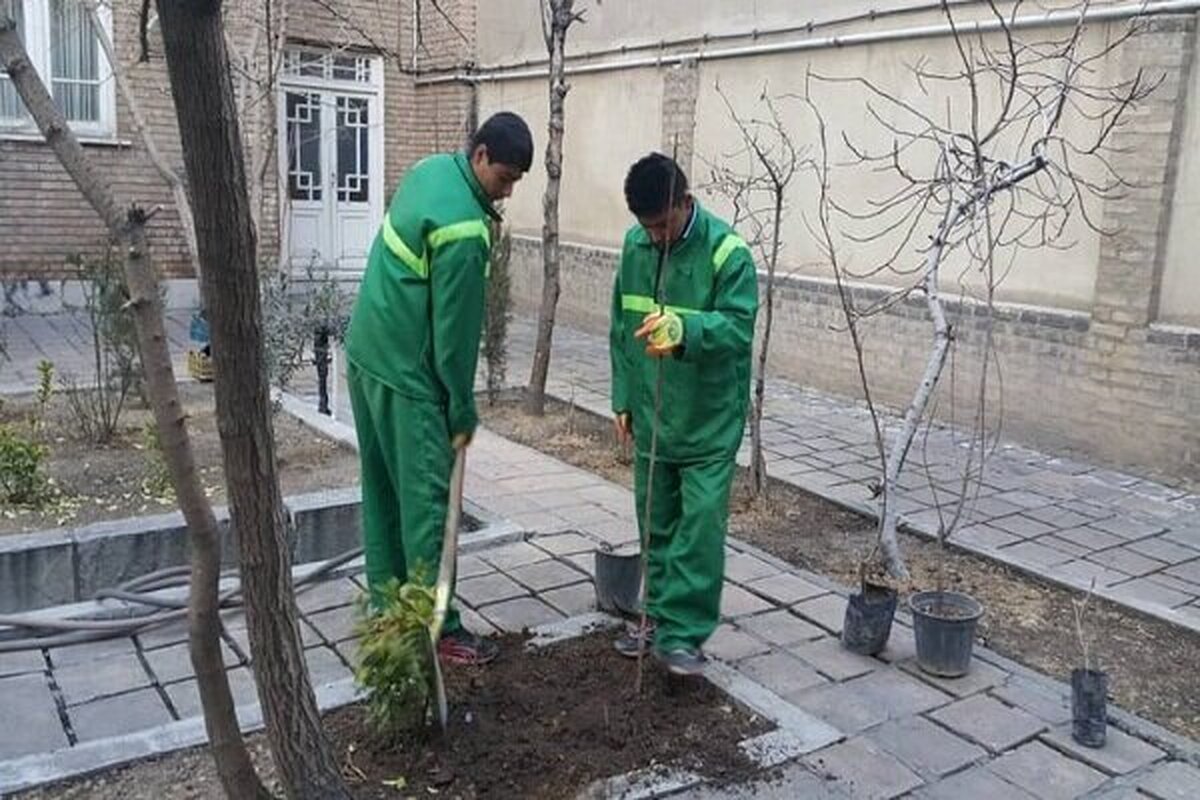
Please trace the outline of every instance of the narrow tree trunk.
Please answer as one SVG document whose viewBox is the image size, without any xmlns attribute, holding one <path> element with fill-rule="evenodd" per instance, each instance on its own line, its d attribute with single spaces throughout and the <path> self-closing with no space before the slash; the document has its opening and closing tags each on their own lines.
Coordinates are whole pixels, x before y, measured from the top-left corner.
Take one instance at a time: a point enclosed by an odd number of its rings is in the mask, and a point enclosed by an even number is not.
<svg viewBox="0 0 1200 800">
<path fill-rule="evenodd" d="M 150 132 L 135 93 L 129 83 L 125 67 L 118 62 L 112 42 L 97 13 L 98 1 L 87 5 L 90 19 L 98 40 L 111 69 L 119 93 L 124 101 L 135 129 L 142 140 L 152 164 L 171 190 L 193 270 L 198 276 L 198 260 L 195 230 L 190 201 L 182 181 L 163 156 Z"/>
<path fill-rule="evenodd" d="M 253 769 L 240 732 L 222 658 L 219 635 L 218 582 L 220 567 L 220 544 L 215 516 L 198 478 L 186 426 L 186 416 L 179 401 L 164 324 L 158 281 L 145 239 L 145 213 L 134 206 L 126 211 L 96 170 L 42 84 L 9 20 L 0 19 L 0 59 L 32 117 L 68 174 L 105 223 L 124 255 L 124 268 L 134 314 L 146 386 L 176 495 L 188 528 L 192 554 L 192 574 L 189 607 L 189 640 L 206 726 L 222 786 L 229 798 L 269 797 Z"/>
<path fill-rule="evenodd" d="M 885 566 L 893 577 L 903 580 L 908 578 L 908 571 L 899 548 L 897 537 L 898 517 L 897 506 L 899 486 L 898 479 L 918 429 L 944 368 L 951 341 L 951 332 L 940 297 L 939 279 L 940 265 L 945 249 L 946 238 L 963 214 L 964 206 L 950 206 L 938 229 L 925 262 L 922 286 L 934 327 L 933 341 L 922 378 L 906 411 L 899 431 L 887 459 L 883 483 L 882 506 L 879 523 L 879 544 Z"/>
<path fill-rule="evenodd" d="M 238 535 L 249 635 L 259 694 L 275 764 L 290 798 L 349 798 L 323 730 L 301 647 L 287 544 L 285 517 L 276 467 L 266 372 L 253 223 L 249 205 L 242 141 L 239 131 L 219 0 L 158 0 L 160 23 L 199 235 L 202 290 L 209 316 L 215 372 L 215 394 L 233 526 Z"/>
<path fill-rule="evenodd" d="M 781 227 L 785 186 L 776 185 L 774 190 L 775 200 L 773 212 L 772 243 L 768 266 L 764 324 L 754 394 L 754 403 L 751 429 L 752 437 L 752 491 L 755 498 L 767 497 L 769 484 L 762 439 L 762 423 L 765 407 L 765 380 L 773 320 L 773 304 L 776 269 L 781 242 Z"/>
<path fill-rule="evenodd" d="M 548 4 L 549 25 L 546 36 L 550 62 L 548 138 L 545 157 L 547 180 L 543 201 L 544 220 L 542 245 L 544 278 L 535 349 L 525 407 L 528 413 L 539 416 L 544 414 L 546 384 L 548 375 L 557 301 L 560 294 L 559 194 L 562 171 L 562 143 L 564 128 L 564 101 L 569 88 L 565 80 L 564 48 L 567 31 L 573 19 L 572 0 L 541 0 Z"/>
</svg>

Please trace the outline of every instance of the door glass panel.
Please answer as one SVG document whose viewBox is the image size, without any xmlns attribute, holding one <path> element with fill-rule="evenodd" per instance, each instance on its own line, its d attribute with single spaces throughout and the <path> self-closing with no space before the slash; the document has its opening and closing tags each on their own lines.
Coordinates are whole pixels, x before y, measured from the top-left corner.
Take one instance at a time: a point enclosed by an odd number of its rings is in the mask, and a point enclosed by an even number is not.
<svg viewBox="0 0 1200 800">
<path fill-rule="evenodd" d="M 293 200 L 320 201 L 322 197 L 321 119 L 320 94 L 289 91 L 286 96 L 286 127 L 288 162 L 288 183 L 289 197 Z"/>
<path fill-rule="evenodd" d="M 369 199 L 369 154 L 368 150 L 369 128 L 369 101 L 364 98 L 340 96 L 336 99 L 337 145 L 337 198 L 339 202 L 367 203 Z"/>
</svg>

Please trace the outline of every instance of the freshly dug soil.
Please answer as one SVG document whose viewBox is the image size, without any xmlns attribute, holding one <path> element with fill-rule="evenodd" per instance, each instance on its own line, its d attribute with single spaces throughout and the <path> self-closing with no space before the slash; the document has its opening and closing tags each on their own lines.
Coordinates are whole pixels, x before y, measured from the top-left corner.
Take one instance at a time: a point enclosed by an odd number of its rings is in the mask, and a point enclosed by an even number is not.
<svg viewBox="0 0 1200 800">
<path fill-rule="evenodd" d="M 393 747 L 384 745 L 368 728 L 364 706 L 352 706 L 329 714 L 324 722 L 346 779 L 357 798 L 511 798 L 557 800 L 573 797 L 591 782 L 656 765 L 687 767 L 720 782 L 748 779 L 756 769 L 736 746 L 743 739 L 771 729 L 765 721 L 750 715 L 705 681 L 673 682 L 651 661 L 646 662 L 646 681 L 641 699 L 633 694 L 636 665 L 613 652 L 610 633 L 599 633 L 533 652 L 525 652 L 521 636 L 503 638 L 500 658 L 487 668 L 452 668 L 446 673 L 452 720 L 448 734 Z M 26 800 L 128 800 L 196 800 L 221 796 L 211 757 L 202 749 L 194 749 L 67 784 L 43 788 L 20 796 Z M 272 785 L 275 778 L 262 734 L 248 740 L 260 776 Z"/>
<path fill-rule="evenodd" d="M 111 442 L 99 446 L 79 436 L 80 426 L 61 391 L 53 394 L 44 419 L 42 442 L 50 449 L 45 471 L 53 482 L 53 498 L 42 508 L 4 507 L 0 516 L 0 535 L 22 533 L 63 526 L 79 526 L 98 521 L 173 511 L 177 506 L 173 496 L 156 477 L 165 475 L 147 444 L 145 430 L 153 418 L 149 409 L 137 406 L 134 397 L 119 419 L 119 429 Z M 284 495 L 357 485 L 359 462 L 356 452 L 311 430 L 283 411 L 273 416 L 278 467 Z M 188 428 L 200 478 L 213 504 L 225 503 L 225 485 L 212 384 L 180 383 L 179 390 L 188 418 Z M 36 404 L 32 396 L 5 397 L 0 408 L 0 423 L 12 424 L 23 433 Z"/>
<path fill-rule="evenodd" d="M 1081 660 L 1074 624 L 1072 600 L 1079 595 L 953 547 L 940 559 L 936 543 L 909 535 L 900 536 L 912 576 L 911 589 L 935 588 L 940 562 L 946 589 L 969 593 L 986 607 L 978 634 L 994 651 L 1065 682 Z M 1200 738 L 1200 699 L 1193 670 L 1183 666 L 1200 663 L 1200 636 L 1094 597 L 1088 611 L 1092 665 L 1108 671 L 1111 694 L 1118 705 L 1187 737 Z M 751 502 L 743 486 L 737 486 L 731 509 L 730 534 L 795 565 L 851 586 L 857 583 L 860 554 L 870 551 L 875 532 L 874 522 L 781 481 L 771 481 L 769 502 Z M 479 404 L 484 425 L 497 433 L 632 488 L 631 456 L 616 443 L 610 420 L 548 398 L 545 418 L 535 420 L 523 413 L 518 398 L 506 397 L 491 406 Z"/>
<path fill-rule="evenodd" d="M 396 798 L 396 791 L 382 782 L 404 778 L 404 795 L 471 798 L 568 798 L 593 781 L 654 765 L 682 766 L 721 782 L 749 776 L 755 769 L 736 746 L 741 740 L 771 727 L 735 706 L 706 680 L 673 681 L 650 660 L 644 664 L 646 679 L 641 699 L 634 694 L 636 664 L 617 655 L 611 645 L 611 634 L 594 634 L 545 649 L 525 653 L 520 637 L 505 637 L 499 660 L 486 668 L 452 670 L 447 677 L 447 692 L 453 707 L 448 735 L 415 747 L 388 748 L 372 741 L 362 707 L 354 707 L 332 714 L 326 723 L 342 754 L 354 748 L 352 776 L 357 798 Z"/>
</svg>

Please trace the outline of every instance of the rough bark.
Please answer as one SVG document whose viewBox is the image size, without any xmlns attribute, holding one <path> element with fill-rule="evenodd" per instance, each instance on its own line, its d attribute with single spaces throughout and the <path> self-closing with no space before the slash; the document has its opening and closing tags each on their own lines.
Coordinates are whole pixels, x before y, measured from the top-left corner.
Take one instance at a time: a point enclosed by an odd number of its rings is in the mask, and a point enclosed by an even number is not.
<svg viewBox="0 0 1200 800">
<path fill-rule="evenodd" d="M 142 140 L 152 164 L 171 190 L 193 270 L 198 275 L 198 262 L 196 238 L 190 201 L 185 187 L 177 174 L 163 156 L 149 129 L 136 94 L 130 85 L 125 67 L 118 62 L 113 44 L 97 14 L 98 3 L 89 3 L 87 7 L 98 41 L 111 68 L 118 92 L 124 101 L 135 129 Z"/>
<path fill-rule="evenodd" d="M 164 324 L 158 278 L 151 261 L 145 235 L 146 212 L 117 198 L 105 178 L 97 171 L 59 111 L 33 67 L 10 20 L 0 19 L 0 58 L 22 100 L 65 170 L 104 222 L 124 255 L 124 269 L 136 326 L 147 391 L 178 502 L 188 527 L 191 550 L 191 590 L 189 602 L 189 644 L 207 730 L 222 786 L 229 797 L 270 797 L 255 774 L 241 735 L 221 653 L 218 596 L 220 545 L 217 521 L 197 475 L 184 412 L 179 399 Z"/>
<path fill-rule="evenodd" d="M 562 171 L 562 147 L 565 98 L 569 89 L 565 79 L 565 42 L 568 29 L 578 17 L 573 10 L 574 0 L 542 0 L 543 29 L 550 59 L 549 78 L 549 117 L 545 164 L 547 180 L 543 201 L 544 220 L 542 245 L 543 261 L 543 284 L 534 355 L 525 406 L 528 413 L 539 416 L 544 415 L 545 397 L 557 303 L 560 293 L 559 197 Z"/>
<path fill-rule="evenodd" d="M 201 290 L 209 318 L 215 373 L 215 395 L 232 524 L 238 535 L 243 593 L 258 691 L 274 761 L 289 798 L 350 798 L 322 726 L 300 643 L 287 543 L 286 521 L 276 466 L 265 363 L 254 228 L 249 202 L 244 158 L 219 0 L 158 0 L 157 6 L 187 172 L 192 189 L 201 264 Z"/>
</svg>

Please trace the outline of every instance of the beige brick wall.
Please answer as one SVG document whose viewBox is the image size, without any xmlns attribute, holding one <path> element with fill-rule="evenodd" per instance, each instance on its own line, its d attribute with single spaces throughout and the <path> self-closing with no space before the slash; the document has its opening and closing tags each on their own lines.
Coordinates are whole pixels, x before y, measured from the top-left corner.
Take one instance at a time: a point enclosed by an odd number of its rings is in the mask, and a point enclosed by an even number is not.
<svg viewBox="0 0 1200 800">
<path fill-rule="evenodd" d="M 1194 17 L 1175 17 L 1152 20 L 1143 34 L 1124 47 L 1116 69 L 1130 78 L 1141 68 L 1152 79 L 1164 74 L 1163 83 L 1114 142 L 1113 167 L 1137 185 L 1125 197 L 1105 201 L 1103 226 L 1119 233 L 1105 238 L 1098 257 L 1094 307 L 1083 312 L 1005 304 L 997 308 L 993 322 L 987 414 L 1007 439 L 1171 478 L 1200 480 L 1200 331 L 1155 324 L 1174 175 L 1180 144 L 1176 119 L 1194 46 Z M 777 284 L 770 374 L 856 399 L 862 394 L 854 355 L 832 283 L 818 278 L 789 276 Z M 903 408 L 911 398 L 927 357 L 932 327 L 922 298 L 915 297 L 868 321 L 864 329 L 867 370 L 876 399 L 893 408 Z M 607 330 L 612 279 L 619 255 L 615 250 L 567 243 L 563 252 L 563 287 L 557 319 L 601 334 Z M 988 324 L 977 306 L 951 303 L 948 310 L 956 342 L 934 408 L 941 419 L 968 424 L 976 402 Z M 678 132 L 682 152 L 695 133 L 695 84 L 685 68 L 663 72 L 662 128 L 664 147 Z M 537 239 L 519 236 L 514 242 L 513 291 L 517 308 L 532 313 L 540 299 L 541 257 Z M 863 302 L 882 297 L 882 289 L 856 288 Z"/>
</svg>

